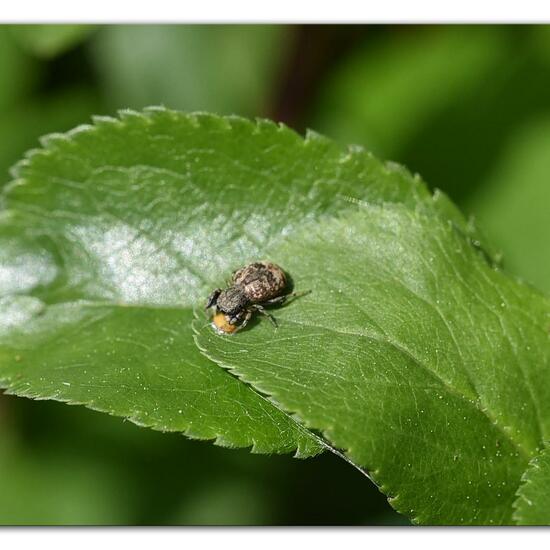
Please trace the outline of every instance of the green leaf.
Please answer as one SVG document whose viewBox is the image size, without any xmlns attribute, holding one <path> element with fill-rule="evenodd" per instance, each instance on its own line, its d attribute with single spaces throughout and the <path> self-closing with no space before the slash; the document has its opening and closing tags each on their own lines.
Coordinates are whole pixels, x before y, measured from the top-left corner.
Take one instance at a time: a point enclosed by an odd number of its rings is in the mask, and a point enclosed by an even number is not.
<svg viewBox="0 0 550 550">
<path fill-rule="evenodd" d="M 276 312 L 280 329 L 276 330 L 264 321 L 232 338 L 215 335 L 200 313 L 196 322 L 197 342 L 206 355 L 300 418 L 367 471 L 391 499 L 392 505 L 418 523 L 442 524 L 504 524 L 512 522 L 512 504 L 524 470 L 550 431 L 550 388 L 547 382 L 550 363 L 550 306 L 547 299 L 492 268 L 455 227 L 443 219 L 401 205 L 364 203 L 344 216 L 305 226 L 301 232 L 266 250 L 266 255 L 288 268 L 298 290 L 312 290 L 309 295 Z"/>
<path fill-rule="evenodd" d="M 47 58 L 51 58 L 63 53 L 87 38 L 90 33 L 94 30 L 94 26 L 90 25 L 62 24 L 31 24 L 29 25 L 14 25 L 10 26 L 10 30 L 15 40 L 26 50 L 30 53 L 38 57 Z"/>
<path fill-rule="evenodd" d="M 242 114 L 257 115 L 265 111 L 285 49 L 284 41 L 285 27 L 258 25 L 110 25 L 102 28 L 92 44 L 92 54 L 99 73 L 101 85 L 110 104 L 116 107 L 123 105 L 134 108 L 161 103 L 171 107 L 189 110 L 207 110 L 224 114 Z"/>
<path fill-rule="evenodd" d="M 547 446 L 541 453 L 533 458 L 529 466 L 522 479 L 522 484 L 518 491 L 517 501 L 514 504 L 515 509 L 514 518 L 519 525 L 550 525 L 550 450 Z"/>
<path fill-rule="evenodd" d="M 512 505 L 522 475 L 550 429 L 550 404 L 548 384 L 550 308 L 547 299 L 501 273 L 473 229 L 442 193 L 430 195 L 422 181 L 397 165 L 383 164 L 356 147 L 347 151 L 311 132 L 305 140 L 286 128 L 269 123 L 153 109 L 142 113 L 124 112 L 120 120 L 101 118 L 66 135 L 51 136 L 14 171 L 15 181 L 5 189 L 0 227 L 0 296 L 0 381 L 11 393 L 80 403 L 163 430 L 175 430 L 233 446 L 254 445 L 257 451 L 280 452 L 297 448 L 302 457 L 320 451 L 317 431 L 375 480 L 396 508 L 420 523 L 511 523 Z M 251 260 L 268 257 L 286 267 L 297 290 L 313 291 L 275 311 L 279 330 L 259 318 L 232 338 L 213 333 L 201 307 L 210 289 L 224 284 L 233 269 Z M 200 351 L 192 341 L 193 328 Z"/>
<path fill-rule="evenodd" d="M 550 121 L 547 117 L 519 129 L 502 155 L 502 159 L 497 165 L 486 182 L 467 204 L 468 211 L 473 213 L 485 229 L 488 236 L 503 255 L 506 267 L 546 292 L 550 292 L 550 251 L 547 245 L 550 231 L 550 219 L 548 215 L 548 205 L 550 201 L 550 188 L 548 184 L 548 175 L 550 171 L 550 159 L 548 153 L 550 146 Z"/>
</svg>

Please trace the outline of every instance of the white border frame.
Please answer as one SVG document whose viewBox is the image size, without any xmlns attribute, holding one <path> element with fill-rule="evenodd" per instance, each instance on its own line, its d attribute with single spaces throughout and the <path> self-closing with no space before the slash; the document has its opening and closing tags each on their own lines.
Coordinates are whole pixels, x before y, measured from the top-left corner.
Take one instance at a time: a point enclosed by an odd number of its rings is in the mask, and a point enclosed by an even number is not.
<svg viewBox="0 0 550 550">
<path fill-rule="evenodd" d="M 165 23 L 169 22 L 206 23 L 435 23 L 451 22 L 456 23 L 525 23 L 550 22 L 550 2 L 543 0 L 396 0 L 340 0 L 329 2 L 318 0 L 279 0 L 268 2 L 253 0 L 201 0 L 197 2 L 181 0 L 157 0 L 150 2 L 135 0 L 96 0 L 92 2 L 69 0 L 20 0 L 13 2 L 4 0 L 0 16 L 1 22 L 12 23 L 26 22 L 59 23 L 79 22 L 98 23 Z"/>
</svg>

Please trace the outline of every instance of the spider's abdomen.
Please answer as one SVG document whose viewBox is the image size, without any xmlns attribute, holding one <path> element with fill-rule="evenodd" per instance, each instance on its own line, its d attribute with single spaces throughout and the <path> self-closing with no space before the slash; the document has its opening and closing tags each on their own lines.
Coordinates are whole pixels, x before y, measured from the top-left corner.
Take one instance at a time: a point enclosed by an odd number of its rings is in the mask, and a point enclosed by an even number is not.
<svg viewBox="0 0 550 550">
<path fill-rule="evenodd" d="M 250 264 L 240 269 L 234 273 L 232 281 L 233 285 L 241 288 L 250 303 L 262 303 L 266 301 L 282 295 L 287 285 L 287 280 L 284 272 L 278 265 L 265 261 Z"/>
</svg>

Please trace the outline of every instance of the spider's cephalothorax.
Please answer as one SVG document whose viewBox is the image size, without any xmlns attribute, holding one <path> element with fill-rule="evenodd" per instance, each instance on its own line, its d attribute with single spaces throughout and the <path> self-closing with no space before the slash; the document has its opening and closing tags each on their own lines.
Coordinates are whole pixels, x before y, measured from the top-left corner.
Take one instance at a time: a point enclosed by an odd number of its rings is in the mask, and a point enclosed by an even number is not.
<svg viewBox="0 0 550 550">
<path fill-rule="evenodd" d="M 216 312 L 213 318 L 213 325 L 219 333 L 232 333 L 246 326 L 253 313 L 257 311 L 265 315 L 277 326 L 274 317 L 264 309 L 266 305 L 281 304 L 296 293 L 284 293 L 287 287 L 287 279 L 283 270 L 275 264 L 267 261 L 263 261 L 250 264 L 234 272 L 229 286 L 225 290 L 219 289 L 214 290 L 208 300 L 206 307 L 216 307 Z"/>
</svg>

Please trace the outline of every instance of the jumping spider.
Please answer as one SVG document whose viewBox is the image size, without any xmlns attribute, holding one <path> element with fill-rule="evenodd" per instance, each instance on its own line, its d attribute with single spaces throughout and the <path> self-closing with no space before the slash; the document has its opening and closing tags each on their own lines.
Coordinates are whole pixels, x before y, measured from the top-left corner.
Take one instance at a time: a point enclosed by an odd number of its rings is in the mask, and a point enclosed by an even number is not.
<svg viewBox="0 0 550 550">
<path fill-rule="evenodd" d="M 249 264 L 233 273 L 230 285 L 225 290 L 215 289 L 209 297 L 207 302 L 206 309 L 216 306 L 216 311 L 213 317 L 213 326 L 218 332 L 229 334 L 244 328 L 252 316 L 254 312 L 259 312 L 269 318 L 273 325 L 277 327 L 276 319 L 266 310 L 264 306 L 284 303 L 288 298 L 298 296 L 297 293 L 282 294 L 287 287 L 287 279 L 284 271 L 276 264 L 266 261 Z"/>
</svg>

